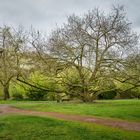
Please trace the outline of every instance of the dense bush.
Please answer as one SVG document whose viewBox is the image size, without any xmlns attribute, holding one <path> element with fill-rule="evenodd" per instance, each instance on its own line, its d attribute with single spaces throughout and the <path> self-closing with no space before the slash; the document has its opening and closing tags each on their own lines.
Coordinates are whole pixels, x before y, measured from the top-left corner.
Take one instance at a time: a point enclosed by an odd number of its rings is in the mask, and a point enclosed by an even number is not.
<svg viewBox="0 0 140 140">
<path fill-rule="evenodd" d="M 51 101 L 55 101 L 56 99 L 56 93 L 54 92 L 49 92 L 46 96 L 47 100 Z"/>
<path fill-rule="evenodd" d="M 13 93 L 12 97 L 14 97 L 11 99 L 16 100 L 23 100 L 23 95 L 20 93 L 16 93 L 18 92 L 14 93 Z"/>
<path fill-rule="evenodd" d="M 68 96 L 72 99 L 73 98 L 82 98 L 78 95 L 81 93 L 82 93 L 83 86 L 82 88 L 81 83 L 79 75 L 77 72 L 77 70 L 73 68 L 67 70 L 66 69 L 65 74 L 63 78 L 63 84 L 64 82 L 63 87 L 64 85 L 65 89 L 67 96 Z"/>
<path fill-rule="evenodd" d="M 123 99 L 127 99 L 136 98 L 140 98 L 140 92 L 137 90 L 130 90 L 126 92 L 122 92 L 120 95 L 120 98 Z"/>
<path fill-rule="evenodd" d="M 27 98 L 30 100 L 45 100 L 45 95 L 48 93 L 46 91 L 38 89 L 32 89 L 28 90 L 28 92 L 26 94 Z"/>
<path fill-rule="evenodd" d="M 98 94 L 98 99 L 111 99 L 115 98 L 115 97 L 117 94 L 118 93 L 114 90 L 108 90 L 110 91 L 102 92 L 99 96 Z"/>
</svg>

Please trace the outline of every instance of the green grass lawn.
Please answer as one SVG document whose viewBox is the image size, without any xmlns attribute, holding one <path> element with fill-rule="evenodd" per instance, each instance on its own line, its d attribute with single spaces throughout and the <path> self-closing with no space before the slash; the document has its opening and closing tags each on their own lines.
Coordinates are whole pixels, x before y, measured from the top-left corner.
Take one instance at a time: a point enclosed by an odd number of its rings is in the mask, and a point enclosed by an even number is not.
<svg viewBox="0 0 140 140">
<path fill-rule="evenodd" d="M 0 101 L 0 103 L 6 103 L 10 104 L 19 108 L 40 111 L 59 112 L 71 114 L 89 115 L 93 116 L 91 115 L 102 117 L 106 117 L 113 118 L 122 119 L 130 121 L 140 121 L 140 100 L 136 100 L 110 100 L 104 101 L 106 100 L 101 101 L 97 101 L 97 102 L 92 104 L 76 103 L 61 103 L 42 101 L 43 102 L 29 101 L 23 101 L 19 102 L 15 101 L 10 101 L 6 102 L 4 101 Z"/>
<path fill-rule="evenodd" d="M 0 140 L 139 140 L 140 138 L 140 134 L 137 132 L 127 131 L 101 126 L 90 124 L 82 123 L 67 121 L 58 120 L 49 118 L 42 117 L 28 116 L 20 116 L 16 115 L 12 116 L 13 115 L 9 116 L 0 116 Z"/>
</svg>

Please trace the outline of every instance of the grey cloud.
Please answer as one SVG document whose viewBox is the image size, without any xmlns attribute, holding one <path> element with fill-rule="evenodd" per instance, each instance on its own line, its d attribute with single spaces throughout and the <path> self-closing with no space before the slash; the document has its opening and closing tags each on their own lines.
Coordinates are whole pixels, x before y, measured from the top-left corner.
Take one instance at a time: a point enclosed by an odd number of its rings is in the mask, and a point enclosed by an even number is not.
<svg viewBox="0 0 140 140">
<path fill-rule="evenodd" d="M 5 23 L 6 24 L 11 24 L 15 26 L 18 26 L 18 24 L 21 24 L 26 27 L 32 25 L 38 28 L 39 29 L 46 30 L 48 31 L 54 28 L 56 24 L 61 25 L 62 25 L 62 23 L 66 21 L 66 16 L 67 16 L 73 13 L 80 14 L 82 14 L 89 10 L 96 8 L 94 7 L 98 7 L 103 10 L 108 12 L 112 4 L 116 5 L 118 4 L 122 5 L 123 4 L 125 6 L 128 18 L 134 23 L 133 27 L 137 29 L 140 29 L 140 16 L 139 12 L 140 2 L 139 0 L 0 0 L 0 18 L 1 24 Z"/>
</svg>

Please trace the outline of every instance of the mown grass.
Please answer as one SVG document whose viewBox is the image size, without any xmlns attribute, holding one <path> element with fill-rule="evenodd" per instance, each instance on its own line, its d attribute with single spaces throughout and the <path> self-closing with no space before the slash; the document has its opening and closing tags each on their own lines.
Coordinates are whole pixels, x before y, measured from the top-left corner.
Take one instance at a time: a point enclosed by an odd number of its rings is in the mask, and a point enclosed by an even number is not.
<svg viewBox="0 0 140 140">
<path fill-rule="evenodd" d="M 70 114 L 89 115 L 93 116 L 92 115 L 101 117 L 105 117 L 121 119 L 131 121 L 140 121 L 140 100 L 134 99 L 136 100 L 110 100 L 104 101 L 106 100 L 100 101 L 96 101 L 98 102 L 90 104 L 78 103 L 61 103 L 42 101 L 43 102 L 29 101 L 23 101 L 19 102 L 15 101 L 11 102 L 13 101 L 4 102 L 6 101 L 0 101 L 0 103 L 8 103 L 19 108 L 26 109 L 34 110 L 39 111 L 60 112 Z"/>
<path fill-rule="evenodd" d="M 66 121 L 59 120 L 48 118 L 39 117 L 31 116 L 19 116 L 16 115 L 12 116 L 0 116 L 0 140 L 139 140 L 140 138 L 140 134 L 137 132 L 127 131 L 116 129 L 112 129 L 108 127 L 95 125 L 91 124 L 82 123 Z"/>
</svg>

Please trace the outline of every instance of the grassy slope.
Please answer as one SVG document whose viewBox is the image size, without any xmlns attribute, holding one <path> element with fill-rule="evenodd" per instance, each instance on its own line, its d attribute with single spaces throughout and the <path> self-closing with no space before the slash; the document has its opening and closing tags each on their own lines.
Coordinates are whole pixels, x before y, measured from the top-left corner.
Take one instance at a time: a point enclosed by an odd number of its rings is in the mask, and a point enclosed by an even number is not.
<svg viewBox="0 0 140 140">
<path fill-rule="evenodd" d="M 140 121 L 140 100 L 111 100 L 107 101 L 99 101 L 98 103 L 90 104 L 84 104 L 64 103 L 46 102 L 8 102 L 15 106 L 20 108 L 33 110 L 42 111 L 58 112 L 74 114 L 87 115 L 93 115 L 102 117 L 106 117 L 122 119 L 132 121 Z M 5 102 L 0 102 L 3 103 L 7 103 Z"/>
<path fill-rule="evenodd" d="M 71 122 L 58 120 L 48 118 L 29 116 L 0 116 L 0 140 L 136 140 L 140 139 L 140 133 L 136 132 L 125 131 L 117 129 L 112 129 L 108 127 L 93 125 L 82 123 Z"/>
</svg>

